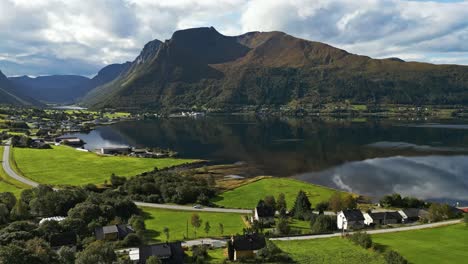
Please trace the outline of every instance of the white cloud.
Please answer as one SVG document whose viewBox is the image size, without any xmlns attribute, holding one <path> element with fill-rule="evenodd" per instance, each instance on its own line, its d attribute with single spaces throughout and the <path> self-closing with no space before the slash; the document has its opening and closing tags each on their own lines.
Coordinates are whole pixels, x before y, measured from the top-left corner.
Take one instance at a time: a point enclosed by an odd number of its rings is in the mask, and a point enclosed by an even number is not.
<svg viewBox="0 0 468 264">
<path fill-rule="evenodd" d="M 9 75 L 27 74 L 36 75 L 40 74 L 71 73 L 90 75 L 106 64 L 131 60 L 135 57 L 146 42 L 156 38 L 162 40 L 168 39 L 176 29 L 203 26 L 214 26 L 223 34 L 234 35 L 250 31 L 261 31 L 280 30 L 302 38 L 325 42 L 356 53 L 379 57 L 401 57 L 407 60 L 421 60 L 439 63 L 459 63 L 468 64 L 468 49 L 465 43 L 468 38 L 468 1 L 445 3 L 396 0 L 274 0 L 136 0 L 0 0 L 0 68 Z"/>
</svg>

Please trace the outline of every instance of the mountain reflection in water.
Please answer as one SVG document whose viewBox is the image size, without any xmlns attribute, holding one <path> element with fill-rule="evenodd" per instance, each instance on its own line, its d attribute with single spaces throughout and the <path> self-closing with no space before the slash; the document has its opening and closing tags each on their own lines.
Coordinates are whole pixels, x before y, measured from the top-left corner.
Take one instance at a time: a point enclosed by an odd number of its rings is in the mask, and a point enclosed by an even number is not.
<svg viewBox="0 0 468 264">
<path fill-rule="evenodd" d="M 310 173 L 306 173 L 296 176 L 298 179 L 310 182 L 378 198 L 386 194 L 395 193 L 399 193 L 405 196 L 411 196 L 436 201 L 441 201 L 453 203 L 468 204 L 468 156 L 438 156 L 416 157 L 401 157 L 377 158 L 361 161 L 351 162 L 320 172 Z"/>
<path fill-rule="evenodd" d="M 467 200 L 468 189 L 465 177 L 467 171 L 465 166 L 468 147 L 468 130 L 463 128 L 466 122 L 460 121 L 456 123 L 440 125 L 408 124 L 401 122 L 374 120 L 363 122 L 355 122 L 336 120 L 330 122 L 317 119 L 271 118 L 262 118 L 251 116 L 208 116 L 199 119 L 179 118 L 122 122 L 109 126 L 99 127 L 88 134 L 75 134 L 88 143 L 85 147 L 89 149 L 112 146 L 156 147 L 172 149 L 179 153 L 180 157 L 205 159 L 220 163 L 229 163 L 242 161 L 259 168 L 263 175 L 289 176 L 307 173 L 309 181 L 334 187 L 347 188 L 359 193 L 377 196 L 397 191 L 403 194 L 411 194 L 417 197 L 440 199 Z"/>
</svg>

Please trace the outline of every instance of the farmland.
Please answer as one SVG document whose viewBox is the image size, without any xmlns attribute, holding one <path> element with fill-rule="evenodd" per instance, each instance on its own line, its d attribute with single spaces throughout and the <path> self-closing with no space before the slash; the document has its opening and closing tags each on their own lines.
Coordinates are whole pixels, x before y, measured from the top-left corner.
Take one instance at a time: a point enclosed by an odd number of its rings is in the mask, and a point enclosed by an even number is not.
<svg viewBox="0 0 468 264">
<path fill-rule="evenodd" d="M 468 258 L 468 252 L 467 248 L 468 242 L 468 229 L 465 225 L 459 224 L 444 227 L 387 234 L 381 234 L 372 236 L 374 242 L 379 244 L 385 249 L 391 249 L 397 251 L 411 263 L 417 264 L 432 263 L 461 263 L 461 260 Z"/>
<path fill-rule="evenodd" d="M 18 197 L 23 189 L 28 188 L 28 187 L 21 183 L 11 178 L 7 175 L 3 169 L 3 167 L 0 167 L 0 193 L 3 192 L 12 192 L 16 196 Z M 0 146 L 0 161 L 3 157 L 3 153 L 4 149 L 3 146 Z"/>
<path fill-rule="evenodd" d="M 112 173 L 121 176 L 133 176 L 156 168 L 160 169 L 192 162 L 195 160 L 166 158 L 158 159 L 149 159 L 128 157 L 106 156 L 100 156 L 94 153 L 78 151 L 72 148 L 63 146 L 54 146 L 53 148 L 44 150 L 24 148 L 13 148 L 13 155 L 14 162 L 12 165 L 23 175 L 37 182 L 46 184 L 57 185 L 82 185 L 91 183 L 95 184 L 102 183 L 110 177 Z"/>
<path fill-rule="evenodd" d="M 242 219 L 243 215 L 234 213 L 223 213 L 201 212 L 181 211 L 147 208 L 143 208 L 146 220 L 145 219 L 146 228 L 149 230 L 148 235 L 151 239 L 165 241 L 165 235 L 162 228 L 167 227 L 170 231 L 170 236 L 169 240 L 182 240 L 186 236 L 187 226 L 188 223 L 188 238 L 191 239 L 198 237 L 206 237 L 229 236 L 235 234 L 241 234 L 245 225 Z M 197 232 L 197 236 L 195 237 L 194 229 L 191 224 L 191 217 L 194 212 L 198 214 L 203 222 L 201 226 Z M 209 221 L 211 228 L 208 234 L 204 232 L 205 221 Z M 225 228 L 222 234 L 221 234 L 219 226 L 221 222 Z"/>
<path fill-rule="evenodd" d="M 323 201 L 327 201 L 336 191 L 326 187 L 315 185 L 292 179 L 284 178 L 263 178 L 263 179 L 241 186 L 233 190 L 227 191 L 223 193 L 212 201 L 218 205 L 230 208 L 248 208 L 246 209 L 254 208 L 259 200 L 264 198 L 267 195 L 273 195 L 276 199 L 280 193 L 284 193 L 286 198 L 287 206 L 290 207 L 292 206 L 299 190 L 303 190 L 308 196 L 313 206 L 318 203 Z"/>
</svg>

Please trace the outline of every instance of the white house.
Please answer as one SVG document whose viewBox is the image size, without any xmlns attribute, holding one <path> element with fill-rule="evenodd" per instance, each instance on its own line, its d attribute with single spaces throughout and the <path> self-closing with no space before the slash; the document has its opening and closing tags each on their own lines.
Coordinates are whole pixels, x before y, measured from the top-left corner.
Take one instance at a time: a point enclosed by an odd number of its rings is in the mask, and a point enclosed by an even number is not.
<svg viewBox="0 0 468 264">
<path fill-rule="evenodd" d="M 337 228 L 341 230 L 360 229 L 364 228 L 365 224 L 365 222 L 364 224 L 365 219 L 361 211 L 356 209 L 352 210 L 345 210 L 338 213 L 337 218 Z"/>
</svg>

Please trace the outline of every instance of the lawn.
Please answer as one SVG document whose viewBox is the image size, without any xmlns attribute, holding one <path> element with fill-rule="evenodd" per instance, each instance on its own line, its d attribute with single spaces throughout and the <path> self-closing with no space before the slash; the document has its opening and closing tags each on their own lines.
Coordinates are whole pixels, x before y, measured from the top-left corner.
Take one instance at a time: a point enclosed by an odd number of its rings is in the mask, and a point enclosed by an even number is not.
<svg viewBox="0 0 468 264">
<path fill-rule="evenodd" d="M 373 251 L 364 249 L 343 238 L 331 238 L 327 239 L 320 239 L 297 241 L 275 241 L 274 243 L 280 247 L 284 251 L 290 254 L 290 255 L 296 263 L 332 263 L 337 264 L 341 263 L 352 264 L 360 264 L 364 263 L 369 264 L 383 264 L 385 263 L 382 257 L 377 253 Z"/>
<path fill-rule="evenodd" d="M 15 196 L 19 197 L 20 193 L 24 189 L 29 187 L 9 177 L 4 171 L 2 166 L 0 166 L 0 192 L 11 192 L 16 195 Z M 2 160 L 3 156 L 3 146 L 0 146 L 0 161 Z"/>
<path fill-rule="evenodd" d="M 384 246 L 386 248 L 394 250 L 398 252 L 403 256 L 411 263 L 417 264 L 434 263 L 465 263 L 468 258 L 468 227 L 462 224 L 437 228 L 402 232 L 387 234 L 381 234 L 372 236 L 374 242 Z"/>
<path fill-rule="evenodd" d="M 253 208 L 257 205 L 258 201 L 268 195 L 273 195 L 276 199 L 281 192 L 285 194 L 288 209 L 292 207 L 298 192 L 302 190 L 306 192 L 313 206 L 319 202 L 326 201 L 337 191 L 326 187 L 311 184 L 288 178 L 263 178 L 263 179 L 244 185 L 233 190 L 227 191 L 221 194 L 212 201 L 216 204 L 228 208 L 245 208 L 249 209 Z"/>
<path fill-rule="evenodd" d="M 153 159 L 126 157 L 106 156 L 100 156 L 94 153 L 78 151 L 72 148 L 64 146 L 54 146 L 53 149 L 43 150 L 24 148 L 13 148 L 13 157 L 16 164 L 12 164 L 21 174 L 35 181 L 46 184 L 59 185 L 82 185 L 90 183 L 102 183 L 110 178 L 112 173 L 121 176 L 133 176 L 144 172 L 153 170 L 156 166 L 158 169 L 191 162 L 195 160 L 165 158 L 163 159 Z"/>
<path fill-rule="evenodd" d="M 241 234 L 245 225 L 242 218 L 245 216 L 241 214 L 229 213 L 197 212 L 168 210 L 151 208 L 143 208 L 146 215 L 146 221 L 145 219 L 146 228 L 149 230 L 148 235 L 151 239 L 165 241 L 166 239 L 163 229 L 164 227 L 168 227 L 170 231 L 170 240 L 182 240 L 186 236 L 187 224 L 188 222 L 188 233 L 189 239 L 195 238 L 194 229 L 191 224 L 191 218 L 192 214 L 197 213 L 200 217 L 202 221 L 202 225 L 197 232 L 197 237 L 209 237 L 228 236 L 237 234 Z M 207 235 L 204 231 L 204 227 L 207 220 L 210 224 L 211 228 Z M 224 226 L 224 231 L 222 235 L 219 226 L 222 222 Z"/>
</svg>

